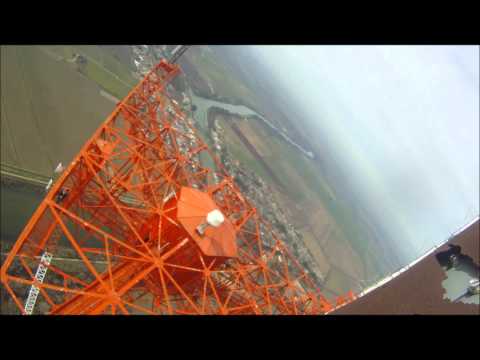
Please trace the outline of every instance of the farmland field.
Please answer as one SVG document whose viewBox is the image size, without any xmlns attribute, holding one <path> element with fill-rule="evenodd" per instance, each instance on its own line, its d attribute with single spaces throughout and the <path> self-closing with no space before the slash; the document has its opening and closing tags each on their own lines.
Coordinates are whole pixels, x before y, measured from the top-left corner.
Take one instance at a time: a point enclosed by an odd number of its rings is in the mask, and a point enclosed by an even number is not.
<svg viewBox="0 0 480 360">
<path fill-rule="evenodd" d="M 252 108 L 258 108 L 257 98 L 251 90 L 235 77 L 234 72 L 229 69 L 228 65 L 215 56 L 207 46 L 194 46 L 189 49 L 179 63 L 185 70 L 188 76 L 191 76 L 197 79 L 196 83 L 201 95 L 212 95 L 212 89 L 215 97 L 219 97 L 235 104 L 243 104 Z"/>
<path fill-rule="evenodd" d="M 1 46 L 1 115 L 2 147 L 1 162 L 31 171 L 49 177 L 58 162 L 68 163 L 100 124 L 113 109 L 114 104 L 99 94 L 100 88 L 96 83 L 73 69 L 65 62 L 57 61 L 36 46 Z"/>
<path fill-rule="evenodd" d="M 77 70 L 78 67 L 73 59 L 75 54 L 82 54 L 88 61 L 81 71 L 85 76 L 94 81 L 98 85 L 106 91 L 119 98 L 126 96 L 133 86 L 138 82 L 133 76 L 130 68 L 99 47 L 99 46 L 72 45 L 68 46 L 38 46 L 37 48 L 57 61 L 69 64 L 72 70 Z"/>
</svg>

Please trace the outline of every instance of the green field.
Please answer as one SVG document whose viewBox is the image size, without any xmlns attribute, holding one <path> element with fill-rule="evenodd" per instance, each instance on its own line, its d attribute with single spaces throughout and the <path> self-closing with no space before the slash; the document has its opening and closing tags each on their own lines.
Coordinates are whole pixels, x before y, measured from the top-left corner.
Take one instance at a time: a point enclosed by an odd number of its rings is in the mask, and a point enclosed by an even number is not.
<svg viewBox="0 0 480 360">
<path fill-rule="evenodd" d="M 229 141 L 225 144 L 228 150 L 233 156 L 237 160 L 241 162 L 246 168 L 254 172 L 265 180 L 271 183 L 273 180 L 260 163 L 259 163 L 251 152 L 247 150 L 241 141 L 236 135 L 230 127 L 225 121 L 218 121 L 218 124 L 222 127 L 225 132 L 225 137 Z"/>
<path fill-rule="evenodd" d="M 74 54 L 81 54 L 87 58 L 87 63 L 85 67 L 82 71 L 84 75 L 94 81 L 105 90 L 118 98 L 122 98 L 126 96 L 131 89 L 135 86 L 138 81 L 134 78 L 128 66 L 120 62 L 104 50 L 97 46 L 75 45 L 77 46 L 44 46 L 38 47 L 48 54 L 54 54 L 63 59 L 61 60 L 67 62 L 74 58 Z M 77 64 L 69 63 L 74 70 Z"/>
<path fill-rule="evenodd" d="M 264 158 L 273 171 L 282 182 L 291 198 L 300 202 L 308 199 L 308 194 L 305 189 L 318 194 L 326 199 L 334 199 L 334 194 L 323 178 L 315 164 L 269 129 L 259 120 L 255 119 L 251 119 L 248 124 L 270 151 L 271 155 Z M 258 162 L 232 131 L 228 136 L 229 142 L 228 146 L 232 147 L 234 153 L 240 161 L 244 160 L 249 167 L 258 171 L 259 175 L 264 176 L 266 180 L 270 179 Z"/>
<path fill-rule="evenodd" d="M 227 65 L 222 62 L 205 46 L 193 46 L 184 55 L 198 71 L 201 77 L 210 82 L 214 89 L 215 94 L 224 98 L 233 103 L 240 104 L 254 108 L 258 108 L 256 96 L 252 91 L 234 76 L 232 71 L 229 70 Z"/>
<path fill-rule="evenodd" d="M 58 162 L 69 163 L 85 142 L 114 108 L 114 104 L 99 94 L 100 88 L 95 82 L 76 71 L 67 62 L 59 61 L 36 46 L 1 46 L 1 121 L 2 145 L 1 164 L 13 165 L 18 168 L 27 169 L 31 172 L 49 177 Z"/>
</svg>

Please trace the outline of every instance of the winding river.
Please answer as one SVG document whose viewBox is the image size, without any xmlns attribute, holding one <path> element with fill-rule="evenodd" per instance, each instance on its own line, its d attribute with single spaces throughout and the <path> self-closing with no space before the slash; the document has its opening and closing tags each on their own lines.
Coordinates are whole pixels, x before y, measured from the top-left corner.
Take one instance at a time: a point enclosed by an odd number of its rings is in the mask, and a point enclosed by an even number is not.
<svg viewBox="0 0 480 360">
<path fill-rule="evenodd" d="M 196 120 L 205 131 L 208 127 L 207 122 L 208 110 L 213 107 L 216 107 L 245 118 L 253 117 L 254 116 L 260 119 L 288 143 L 306 156 L 312 159 L 314 158 L 313 153 L 307 150 L 292 140 L 283 132 L 279 130 L 267 119 L 258 113 L 243 105 L 235 105 L 214 100 L 198 96 L 193 93 L 191 90 L 189 94 L 192 103 L 197 106 L 197 109 L 194 116 Z"/>
</svg>

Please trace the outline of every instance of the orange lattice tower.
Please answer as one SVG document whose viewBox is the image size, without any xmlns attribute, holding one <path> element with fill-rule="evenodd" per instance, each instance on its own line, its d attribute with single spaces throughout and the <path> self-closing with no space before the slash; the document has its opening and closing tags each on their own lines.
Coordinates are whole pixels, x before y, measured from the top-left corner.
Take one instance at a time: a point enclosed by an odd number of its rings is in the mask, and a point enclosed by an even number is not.
<svg viewBox="0 0 480 360">
<path fill-rule="evenodd" d="M 175 102 L 168 96 L 166 86 L 179 71 L 179 67 L 162 61 L 136 86 L 92 136 L 46 196 L 19 237 L 1 269 L 1 280 L 22 313 L 77 314 L 315 314 L 328 312 L 334 307 L 323 297 L 307 274 L 248 200 L 244 198 L 217 158 L 212 154 Z"/>
</svg>

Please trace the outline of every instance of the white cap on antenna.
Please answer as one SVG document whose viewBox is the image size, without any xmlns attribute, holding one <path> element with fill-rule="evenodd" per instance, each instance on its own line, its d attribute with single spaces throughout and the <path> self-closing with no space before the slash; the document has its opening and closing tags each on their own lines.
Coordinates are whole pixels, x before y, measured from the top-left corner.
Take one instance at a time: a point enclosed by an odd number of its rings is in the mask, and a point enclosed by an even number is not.
<svg viewBox="0 0 480 360">
<path fill-rule="evenodd" d="M 224 221 L 224 217 L 220 210 L 216 209 L 214 210 L 213 210 L 207 214 L 207 223 L 212 226 L 215 227 L 219 227 Z"/>
</svg>

